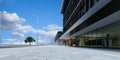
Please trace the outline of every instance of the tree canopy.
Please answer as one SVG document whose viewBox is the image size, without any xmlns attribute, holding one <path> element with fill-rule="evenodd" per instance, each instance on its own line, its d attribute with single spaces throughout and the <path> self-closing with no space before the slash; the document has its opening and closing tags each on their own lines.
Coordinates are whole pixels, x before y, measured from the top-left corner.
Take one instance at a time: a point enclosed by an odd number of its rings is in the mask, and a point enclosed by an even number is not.
<svg viewBox="0 0 120 60">
<path fill-rule="evenodd" d="M 30 43 L 28 44 L 31 45 L 31 43 L 37 41 L 35 39 L 30 36 L 26 38 L 24 42 L 26 43 Z"/>
</svg>

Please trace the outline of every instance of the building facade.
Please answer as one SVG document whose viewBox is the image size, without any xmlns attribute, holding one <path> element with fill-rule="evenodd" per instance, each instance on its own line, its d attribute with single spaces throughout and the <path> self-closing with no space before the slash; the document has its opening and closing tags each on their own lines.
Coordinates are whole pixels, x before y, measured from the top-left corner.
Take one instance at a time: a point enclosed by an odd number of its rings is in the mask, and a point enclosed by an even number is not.
<svg viewBox="0 0 120 60">
<path fill-rule="evenodd" d="M 58 45 L 64 45 L 62 41 L 58 39 L 62 36 L 63 32 L 64 31 L 58 31 L 55 37 L 55 42 L 58 42 Z"/>
<path fill-rule="evenodd" d="M 82 46 L 99 47 L 120 47 L 120 0 L 64 0 L 63 3 L 62 9 L 61 12 L 63 15 L 63 33 L 61 37 L 59 38 L 57 39 L 61 41 L 62 41 L 63 44 L 66 44 L 72 46 Z M 65 42 L 66 41 L 68 42 Z"/>
</svg>

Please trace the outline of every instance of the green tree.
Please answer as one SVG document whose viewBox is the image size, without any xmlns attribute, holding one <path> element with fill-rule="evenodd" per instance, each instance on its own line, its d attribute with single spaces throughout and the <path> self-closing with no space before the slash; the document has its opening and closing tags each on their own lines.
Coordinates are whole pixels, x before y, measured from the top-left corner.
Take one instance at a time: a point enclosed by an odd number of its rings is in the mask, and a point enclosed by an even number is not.
<svg viewBox="0 0 120 60">
<path fill-rule="evenodd" d="M 31 43 L 37 41 L 35 39 L 30 36 L 26 38 L 24 42 L 26 43 L 30 43 L 28 44 L 31 45 Z"/>
</svg>

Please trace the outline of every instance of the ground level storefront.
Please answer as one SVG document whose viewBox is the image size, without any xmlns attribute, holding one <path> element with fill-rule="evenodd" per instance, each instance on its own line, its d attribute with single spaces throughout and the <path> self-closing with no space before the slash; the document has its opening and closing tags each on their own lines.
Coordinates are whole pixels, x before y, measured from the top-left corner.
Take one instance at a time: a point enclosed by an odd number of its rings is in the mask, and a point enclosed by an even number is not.
<svg viewBox="0 0 120 60">
<path fill-rule="evenodd" d="M 81 46 L 96 47 L 120 47 L 120 21 L 116 21 L 118 22 L 115 22 L 105 26 L 99 28 L 85 33 L 81 35 L 73 37 L 69 39 L 63 39 L 61 40 L 62 44 L 62 45 L 73 46 Z"/>
<path fill-rule="evenodd" d="M 118 21 L 113 23 L 112 23 L 108 25 L 102 27 L 94 30 L 86 33 L 78 36 L 76 37 L 71 38 L 67 40 L 63 40 L 63 45 L 74 46 L 82 46 L 97 47 L 120 47 L 120 21 Z"/>
<path fill-rule="evenodd" d="M 79 41 L 77 41 L 75 37 L 74 38 L 66 39 L 61 39 L 58 41 L 58 45 L 62 45 L 71 46 L 79 46 L 78 42 L 79 43 Z"/>
<path fill-rule="evenodd" d="M 81 41 L 79 42 L 79 46 L 88 46 L 103 47 L 120 47 L 120 21 L 116 21 L 118 22 L 115 22 L 111 24 L 105 26 L 98 29 L 96 29 L 92 31 L 86 33 L 78 36 L 77 40 Z"/>
</svg>

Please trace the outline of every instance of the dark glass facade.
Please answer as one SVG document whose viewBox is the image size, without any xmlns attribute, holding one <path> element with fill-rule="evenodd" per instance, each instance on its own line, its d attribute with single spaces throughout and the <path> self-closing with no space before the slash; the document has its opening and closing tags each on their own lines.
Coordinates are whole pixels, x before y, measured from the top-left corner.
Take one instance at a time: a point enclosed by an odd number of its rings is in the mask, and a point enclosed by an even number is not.
<svg viewBox="0 0 120 60">
<path fill-rule="evenodd" d="M 65 12 L 62 12 L 64 17 L 63 18 L 63 25 L 64 29 L 63 27 L 63 32 L 65 32 L 77 21 L 91 8 L 92 8 L 93 5 L 99 1 L 100 0 L 71 0 L 68 2 L 63 2 L 68 4 L 64 6 L 67 8 L 63 11 Z"/>
<path fill-rule="evenodd" d="M 59 37 L 60 39 L 60 36 L 64 33 L 62 31 L 58 31 L 55 38 L 55 40 L 56 42 Z"/>
<path fill-rule="evenodd" d="M 68 37 L 67 40 L 67 44 L 69 44 L 71 46 L 90 46 L 94 47 L 92 46 L 99 47 L 111 47 L 118 46 L 116 47 L 120 46 L 120 40 L 119 36 L 120 32 L 120 22 L 119 24 L 120 20 L 120 0 L 64 0 L 61 13 L 63 14 L 63 34 L 60 39 L 62 39 L 62 41 L 66 41 L 66 37 Z M 65 42 L 62 43 L 66 44 Z M 97 25 L 99 26 L 96 26 Z"/>
<path fill-rule="evenodd" d="M 109 46 L 113 47 L 117 46 L 118 48 L 120 45 L 120 26 L 119 28 L 120 24 L 120 21 L 119 21 L 112 23 L 108 25 L 102 27 L 91 31 L 81 35 L 80 34 L 78 40 L 80 41 L 79 44 L 79 46 L 91 46 L 104 47 L 109 47 Z"/>
<path fill-rule="evenodd" d="M 101 19 L 106 17 L 110 15 L 111 14 L 112 14 L 117 11 L 120 10 L 120 7 L 116 7 L 120 4 L 119 3 L 118 1 L 112 1 L 112 3 L 110 3 L 102 8 L 102 9 L 97 12 L 85 21 L 74 29 L 74 30 L 71 31 L 71 35 L 86 27 L 91 25 L 92 24 L 93 24 L 98 21 L 101 20 Z M 90 0 L 92 1 L 94 0 Z M 91 1 L 91 3 L 92 3 L 92 2 Z M 93 6 L 93 5 L 92 4 L 92 6 Z"/>
</svg>

